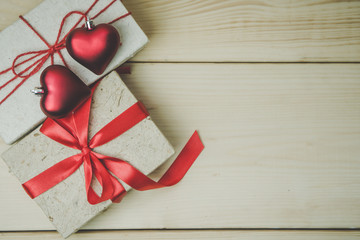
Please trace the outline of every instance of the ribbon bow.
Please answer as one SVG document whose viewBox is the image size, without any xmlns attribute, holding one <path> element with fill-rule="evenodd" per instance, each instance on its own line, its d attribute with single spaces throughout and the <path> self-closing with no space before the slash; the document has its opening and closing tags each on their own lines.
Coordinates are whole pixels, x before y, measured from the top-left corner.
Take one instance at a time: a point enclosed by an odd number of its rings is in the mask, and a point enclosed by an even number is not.
<svg viewBox="0 0 360 240">
<path fill-rule="evenodd" d="M 110 199 L 114 202 L 120 202 L 125 195 L 126 191 L 119 181 L 112 174 L 120 179 L 133 188 L 141 191 L 171 186 L 179 182 L 184 176 L 204 147 L 197 132 L 194 133 L 184 148 L 170 167 L 158 182 L 153 181 L 126 161 L 116 158 L 107 156 L 94 152 L 93 149 L 107 143 L 128 130 L 144 119 L 149 115 L 144 106 L 139 101 L 126 110 L 96 133 L 92 139 L 88 142 L 88 125 L 91 103 L 91 99 L 98 83 L 92 88 L 91 97 L 79 108 L 74 112 L 68 116 L 62 119 L 54 120 L 48 118 L 44 123 L 40 130 L 44 134 L 50 138 L 64 145 L 81 151 L 79 154 L 66 158 L 23 184 L 25 190 L 32 199 L 45 192 L 74 173 L 84 163 L 85 185 L 89 204 L 96 204 Z M 102 187 L 102 192 L 100 196 L 92 189 L 92 179 L 94 175 Z"/>
</svg>

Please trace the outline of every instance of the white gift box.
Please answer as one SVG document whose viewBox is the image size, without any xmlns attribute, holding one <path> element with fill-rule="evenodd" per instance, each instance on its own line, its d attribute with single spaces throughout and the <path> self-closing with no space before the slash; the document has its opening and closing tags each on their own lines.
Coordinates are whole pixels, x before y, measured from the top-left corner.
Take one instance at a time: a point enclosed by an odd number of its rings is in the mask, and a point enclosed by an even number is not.
<svg viewBox="0 0 360 240">
<path fill-rule="evenodd" d="M 34 96 L 30 91 L 36 87 L 40 86 L 39 78 L 42 70 L 51 63 L 49 59 L 37 73 L 31 77 L 12 95 L 0 106 L 0 136 L 6 143 L 10 144 L 17 140 L 40 124 L 46 118 L 40 109 L 39 104 L 40 98 Z M 57 36 L 62 19 L 68 13 L 72 11 L 78 11 L 85 12 L 94 1 L 78 0 L 46 0 L 23 17 L 51 44 L 54 44 Z M 9 68 L 17 55 L 27 52 L 47 49 L 47 47 L 24 22 L 19 19 L 13 24 L 0 33 L 0 71 Z M 122 45 L 109 65 L 103 74 L 105 75 L 120 65 L 133 56 L 144 47 L 148 40 L 146 36 L 137 24 L 131 15 L 130 15 L 112 24 L 120 33 Z M 71 58 L 66 49 L 62 49 L 61 52 L 70 69 L 81 79 L 88 85 L 94 82 L 101 77 L 94 74 Z M 111 6 L 94 20 L 94 24 L 107 23 L 127 13 L 128 12 L 120 0 L 118 0 Z M 99 0 L 89 14 L 92 17 L 109 4 L 112 0 Z M 4 98 L 22 79 L 18 79 L 10 84 L 0 91 L 0 100 Z M 71 17 L 65 22 L 63 35 L 76 23 L 80 16 L 76 15 Z M 7 73 L 0 76 L 0 85 L 3 84 L 14 76 L 11 70 Z M 63 64 L 59 56 L 55 53 L 54 57 L 54 64 Z"/>
<path fill-rule="evenodd" d="M 96 205 L 90 205 L 87 200 L 85 187 L 83 165 L 69 177 L 34 199 L 48 218 L 63 237 L 67 237 L 109 206 L 113 202 L 109 200 Z M 170 157 L 174 153 L 174 149 L 149 117 L 148 117 L 121 135 L 106 144 L 93 149 L 94 151 L 104 155 L 119 158 L 128 162 L 145 174 L 149 174 Z M 36 129 L 11 147 L 2 156 L 11 173 L 15 175 L 22 184 L 34 177 L 63 159 L 79 153 L 80 151 L 67 147 L 56 142 L 44 135 Z M 115 71 L 113 71 L 101 81 L 94 94 L 91 108 L 89 124 L 89 140 L 93 137 L 100 129 L 135 103 L 136 99 L 127 88 Z M 123 185 L 128 190 L 129 186 Z"/>
</svg>

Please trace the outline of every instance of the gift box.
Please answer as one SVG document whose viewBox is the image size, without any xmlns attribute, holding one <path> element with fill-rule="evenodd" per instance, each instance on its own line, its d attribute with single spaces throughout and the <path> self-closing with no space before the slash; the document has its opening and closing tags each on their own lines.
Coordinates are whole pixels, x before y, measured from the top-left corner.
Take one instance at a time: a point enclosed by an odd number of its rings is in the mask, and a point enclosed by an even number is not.
<svg viewBox="0 0 360 240">
<path fill-rule="evenodd" d="M 121 37 L 121 45 L 115 56 L 102 75 L 96 75 L 71 58 L 66 49 L 61 49 L 60 52 L 64 60 L 72 71 L 87 84 L 89 85 L 108 73 L 136 54 L 139 50 L 143 48 L 148 41 L 146 36 L 123 5 L 120 0 L 93 0 L 89 1 L 83 0 L 45 0 L 37 7 L 25 15 L 0 33 L 0 51 L 1 55 L 0 64 L 0 72 L 12 66 L 14 59 L 21 54 L 40 50 L 53 51 L 57 50 L 51 48 L 56 42 L 57 37 L 62 21 L 67 14 L 72 11 L 80 11 L 84 13 L 88 11 L 87 15 L 91 18 L 95 17 L 94 24 L 110 23 L 117 29 Z M 39 104 L 40 99 L 35 96 L 29 91 L 40 85 L 39 80 L 40 75 L 43 69 L 48 66 L 53 58 L 53 63 L 64 65 L 58 53 L 53 53 L 47 60 L 38 71 L 26 79 L 19 77 L 2 88 L 0 92 L 0 100 L 4 99 L 20 82 L 25 81 L 7 100 L 0 105 L 0 136 L 6 143 L 10 144 L 26 134 L 40 124 L 46 118 L 40 109 Z M 75 14 L 65 19 L 60 35 L 60 39 L 74 27 L 81 16 Z M 11 70 L 0 75 L 0 86 L 4 84 L 9 80 L 13 79 L 14 74 Z M 31 60 L 22 66 L 18 66 L 16 70 L 18 74 L 24 70 L 25 66 L 29 66 Z M 30 54 L 19 58 L 16 64 L 34 55 Z M 40 34 L 51 47 L 47 46 L 34 31 Z M 33 28 L 26 24 L 25 19 Z M 42 56 L 47 55 L 45 51 Z M 83 21 L 78 26 L 80 27 Z"/>
<path fill-rule="evenodd" d="M 67 237 L 109 206 L 113 202 L 109 200 L 96 204 L 89 204 L 85 187 L 84 164 L 82 164 L 74 173 L 46 191 L 35 197 L 34 200 L 63 237 Z M 93 149 L 96 153 L 121 159 L 127 162 L 145 174 L 149 174 L 171 156 L 174 152 L 173 148 L 154 123 L 149 116 L 139 119 L 137 124 L 105 144 Z M 24 184 L 63 160 L 80 153 L 81 151 L 63 145 L 43 134 L 38 128 L 19 141 L 3 154 L 2 157 L 9 168 L 10 172 L 16 176 L 31 196 L 31 193 Z M 91 108 L 89 120 L 88 138 L 92 139 L 105 126 L 127 113 L 136 105 L 137 101 L 114 70 L 107 76 L 103 78 L 97 86 L 91 101 Z M 101 194 L 101 187 L 94 174 L 92 185 L 96 193 Z M 115 124 L 115 128 L 121 128 L 123 124 Z M 131 188 L 124 184 L 125 190 Z M 42 127 L 48 124 L 48 118 Z"/>
</svg>

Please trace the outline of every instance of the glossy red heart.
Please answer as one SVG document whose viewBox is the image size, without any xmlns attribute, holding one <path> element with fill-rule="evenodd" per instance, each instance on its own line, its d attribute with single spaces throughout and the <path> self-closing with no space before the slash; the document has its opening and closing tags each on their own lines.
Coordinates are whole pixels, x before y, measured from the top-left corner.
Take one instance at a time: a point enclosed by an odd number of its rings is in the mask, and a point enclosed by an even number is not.
<svg viewBox="0 0 360 240">
<path fill-rule="evenodd" d="M 44 70 L 41 75 L 40 80 L 41 86 L 43 90 L 43 94 L 40 103 L 41 108 L 44 113 L 49 117 L 54 119 L 59 118 L 65 117 L 66 115 L 74 110 L 84 102 L 90 95 L 91 91 L 89 87 L 69 69 L 63 66 L 59 65 L 51 65 Z"/>
<path fill-rule="evenodd" d="M 103 73 L 115 55 L 120 45 L 120 37 L 118 31 L 112 26 L 108 24 L 99 24 L 90 30 L 86 28 L 78 28 L 73 30 L 68 36 L 66 40 L 66 47 L 69 54 L 78 62 L 96 74 L 99 75 Z"/>
</svg>

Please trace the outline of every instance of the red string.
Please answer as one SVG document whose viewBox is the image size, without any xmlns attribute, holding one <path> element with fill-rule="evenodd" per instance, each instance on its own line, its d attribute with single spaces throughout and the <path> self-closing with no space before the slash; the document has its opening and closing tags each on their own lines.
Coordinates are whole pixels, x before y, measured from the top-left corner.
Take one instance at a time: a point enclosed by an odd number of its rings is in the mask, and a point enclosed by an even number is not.
<svg viewBox="0 0 360 240">
<path fill-rule="evenodd" d="M 0 71 L 0 75 L 3 75 L 11 70 L 15 77 L 13 77 L 0 86 L 0 91 L 12 82 L 19 78 L 23 78 L 0 102 L 0 105 L 6 101 L 25 81 L 38 72 L 50 57 L 51 64 L 54 64 L 54 55 L 58 54 L 61 60 L 66 67 L 68 66 L 61 52 L 61 50 L 65 48 L 65 43 L 66 39 L 70 32 L 79 26 L 79 25 L 99 1 L 100 0 L 95 0 L 91 5 L 84 13 L 79 11 L 72 11 L 65 15 L 61 22 L 55 43 L 53 45 L 49 44 L 46 40 L 23 16 L 19 16 L 20 19 L 37 35 L 39 39 L 43 41 L 48 48 L 43 50 L 25 52 L 15 57 L 10 68 Z M 77 14 L 81 16 L 71 29 L 61 38 L 62 30 L 68 17 L 75 14 Z M 113 0 L 90 19 L 94 19 L 103 13 L 117 1 Z M 16 68 L 32 61 L 33 61 L 35 61 L 18 73 L 16 72 Z M 108 24 L 111 24 L 117 21 L 130 15 L 131 13 L 129 12 L 109 22 Z M 21 60 L 25 57 L 29 57 L 23 60 Z"/>
<path fill-rule="evenodd" d="M 50 49 L 51 47 L 51 45 L 38 33 L 26 19 L 21 15 L 18 17 L 32 30 Z"/>
</svg>

